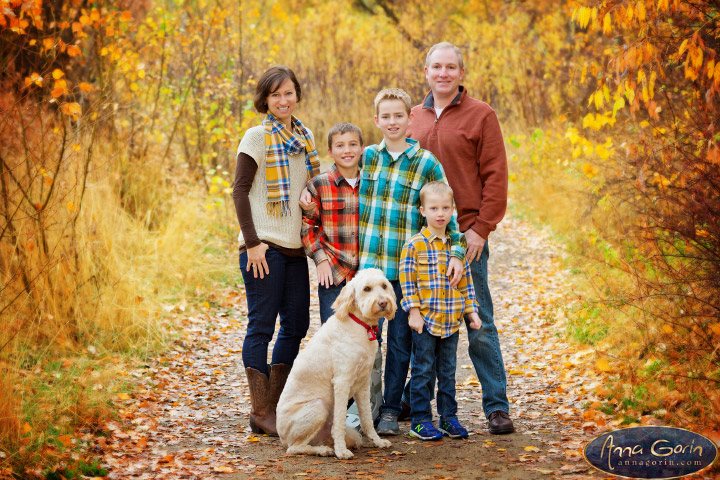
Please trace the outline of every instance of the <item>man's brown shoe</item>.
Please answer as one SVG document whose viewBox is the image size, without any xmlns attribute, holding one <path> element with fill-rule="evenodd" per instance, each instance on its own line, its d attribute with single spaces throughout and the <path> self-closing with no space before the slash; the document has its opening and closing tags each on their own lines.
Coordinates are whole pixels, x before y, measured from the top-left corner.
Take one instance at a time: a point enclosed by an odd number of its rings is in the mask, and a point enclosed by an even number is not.
<svg viewBox="0 0 720 480">
<path fill-rule="evenodd" d="M 515 431 L 513 423 L 509 416 L 506 412 L 499 410 L 492 412 L 488 418 L 489 422 L 489 432 L 492 434 L 507 434 L 512 433 Z"/>
</svg>

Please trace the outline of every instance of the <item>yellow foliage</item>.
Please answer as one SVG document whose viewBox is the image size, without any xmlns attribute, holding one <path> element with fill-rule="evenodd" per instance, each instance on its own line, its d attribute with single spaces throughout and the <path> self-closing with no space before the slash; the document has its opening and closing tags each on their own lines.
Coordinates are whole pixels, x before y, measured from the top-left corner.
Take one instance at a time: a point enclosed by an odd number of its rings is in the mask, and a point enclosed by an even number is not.
<svg viewBox="0 0 720 480">
<path fill-rule="evenodd" d="M 612 19 L 611 14 L 612 13 L 608 12 L 604 15 L 603 20 L 603 33 L 608 34 L 612 33 Z"/>
<path fill-rule="evenodd" d="M 612 369 L 608 361 L 605 357 L 601 357 L 603 358 L 598 359 L 596 363 L 596 369 L 602 372 L 608 372 L 612 370 Z"/>
</svg>

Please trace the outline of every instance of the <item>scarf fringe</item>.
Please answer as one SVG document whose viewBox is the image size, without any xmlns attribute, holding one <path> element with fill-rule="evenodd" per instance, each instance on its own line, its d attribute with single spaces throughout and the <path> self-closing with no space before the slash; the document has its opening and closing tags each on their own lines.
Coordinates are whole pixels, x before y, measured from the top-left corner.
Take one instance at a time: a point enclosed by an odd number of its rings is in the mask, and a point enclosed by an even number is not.
<svg viewBox="0 0 720 480">
<path fill-rule="evenodd" d="M 278 201 L 266 204 L 267 212 L 268 215 L 274 217 L 287 217 L 291 215 L 291 211 L 290 202 L 287 200 L 283 201 Z"/>
</svg>

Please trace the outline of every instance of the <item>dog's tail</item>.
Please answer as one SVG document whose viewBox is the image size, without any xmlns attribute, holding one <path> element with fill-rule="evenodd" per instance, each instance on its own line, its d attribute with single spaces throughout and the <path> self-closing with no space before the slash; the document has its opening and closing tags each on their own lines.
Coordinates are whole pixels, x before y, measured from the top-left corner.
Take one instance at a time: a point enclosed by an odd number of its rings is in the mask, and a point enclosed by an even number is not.
<svg viewBox="0 0 720 480">
<path fill-rule="evenodd" d="M 345 440 L 347 448 L 356 448 L 362 446 L 362 435 L 354 428 L 347 426 L 346 427 Z"/>
</svg>

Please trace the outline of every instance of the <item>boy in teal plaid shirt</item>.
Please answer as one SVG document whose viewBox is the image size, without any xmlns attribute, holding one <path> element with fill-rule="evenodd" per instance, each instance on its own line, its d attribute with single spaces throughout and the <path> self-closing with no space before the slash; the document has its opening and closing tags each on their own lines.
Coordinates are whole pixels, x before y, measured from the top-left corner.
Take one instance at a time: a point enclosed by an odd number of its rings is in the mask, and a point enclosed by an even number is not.
<svg viewBox="0 0 720 480">
<path fill-rule="evenodd" d="M 440 440 L 444 434 L 454 438 L 464 438 L 468 436 L 467 430 L 458 422 L 455 395 L 455 379 L 458 332 L 464 316 L 468 316 L 469 328 L 480 329 L 481 323 L 477 309 L 469 263 L 465 261 L 462 277 L 456 287 L 451 286 L 445 274 L 451 257 L 451 243 L 446 231 L 453 214 L 453 193 L 448 184 L 440 182 L 430 182 L 420 189 L 421 213 L 429 224 L 406 243 L 402 251 L 399 276 L 403 294 L 401 305 L 409 314 L 408 324 L 412 331 L 412 364 L 410 386 L 411 427 L 410 435 L 424 440 Z M 439 430 L 433 425 L 430 404 L 433 393 L 433 377 L 437 373 L 438 383 L 437 406 L 440 417 Z"/>
<path fill-rule="evenodd" d="M 420 203 L 419 192 L 424 185 L 433 181 L 447 182 L 442 166 L 431 152 L 421 149 L 417 141 L 405 137 L 411 121 L 411 99 L 402 89 L 393 88 L 380 91 L 375 99 L 375 124 L 383 133 L 382 143 L 368 147 L 363 154 L 359 201 L 359 268 L 381 268 L 393 287 L 399 303 L 403 297 L 398 277 L 401 248 L 411 236 L 422 228 L 424 221 L 419 211 Z M 394 318 L 388 324 L 384 401 L 376 431 L 381 435 L 399 435 L 398 416 L 401 411 L 401 398 L 409 367 L 412 344 L 412 333 L 408 325 L 407 312 L 399 308 Z M 451 258 L 447 272 L 453 285 L 460 281 L 465 252 L 463 235 L 459 232 L 456 219 L 452 216 L 447 234 L 451 240 Z"/>
</svg>

